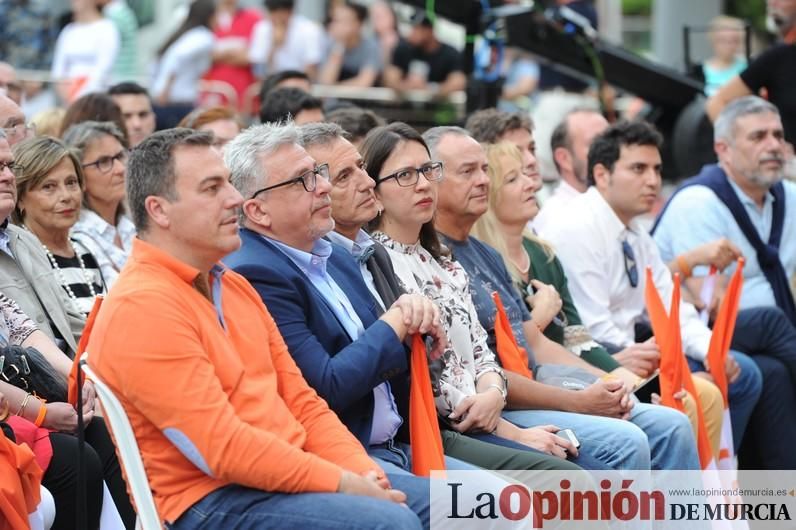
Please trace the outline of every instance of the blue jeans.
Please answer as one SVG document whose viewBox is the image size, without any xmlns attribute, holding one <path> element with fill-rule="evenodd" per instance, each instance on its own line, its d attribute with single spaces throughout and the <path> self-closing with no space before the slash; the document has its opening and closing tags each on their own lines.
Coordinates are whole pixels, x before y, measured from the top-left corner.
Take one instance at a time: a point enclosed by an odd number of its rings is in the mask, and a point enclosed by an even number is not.
<svg viewBox="0 0 796 530">
<path fill-rule="evenodd" d="M 742 370 L 737 380 L 729 385 L 729 401 L 732 426 L 734 447 L 739 447 L 745 431 L 761 393 L 762 387 L 762 375 L 760 370 L 753 360 L 745 354 L 734 350 L 729 350 Z M 698 361 L 688 358 L 689 367 L 692 371 L 705 371 L 704 365 Z"/>
<path fill-rule="evenodd" d="M 796 469 L 796 453 L 791 445 L 796 438 L 796 407 L 783 405 L 796 403 L 796 328 L 778 307 L 756 307 L 741 310 L 738 315 L 731 348 L 742 351 L 751 357 L 760 369 L 764 383 L 761 395 L 750 421 L 741 447 L 736 447 L 742 467 L 749 469 Z"/>
<path fill-rule="evenodd" d="M 418 529 L 422 527 L 417 515 L 412 511 L 396 503 L 369 497 L 334 493 L 305 493 L 295 494 L 271 493 L 236 485 L 230 485 L 213 491 L 192 506 L 173 523 L 166 525 L 171 530 L 257 530 L 274 528 L 304 530 L 308 528 L 327 530 Z M 400 476 L 390 477 L 394 487 L 405 490 Z"/>
<path fill-rule="evenodd" d="M 700 469 L 693 433 L 688 418 L 677 410 L 636 402 L 629 421 L 600 416 L 545 410 L 504 411 L 504 418 L 525 427 L 553 424 L 563 429 L 572 429 L 581 444 L 580 457 L 573 462 L 587 469 L 631 469 L 635 470 L 654 469 Z"/>
</svg>

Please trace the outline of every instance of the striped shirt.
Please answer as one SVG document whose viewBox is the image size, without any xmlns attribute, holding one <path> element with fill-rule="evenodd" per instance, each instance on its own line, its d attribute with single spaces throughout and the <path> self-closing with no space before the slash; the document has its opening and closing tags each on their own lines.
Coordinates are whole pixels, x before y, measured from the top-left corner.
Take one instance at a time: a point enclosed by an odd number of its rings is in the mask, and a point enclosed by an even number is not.
<svg viewBox="0 0 796 530">
<path fill-rule="evenodd" d="M 56 275 L 57 279 L 62 282 L 62 286 L 68 294 L 70 289 L 75 298 L 70 297 L 77 310 L 85 314 L 89 313 L 94 303 L 94 297 L 91 293 L 90 282 L 93 287 L 96 296 L 105 292 L 103 278 L 97 261 L 91 253 L 73 240 L 75 251 L 79 253 L 85 267 L 85 273 L 81 267 L 77 255 L 69 258 L 52 254 L 60 270 L 60 274 Z"/>
</svg>

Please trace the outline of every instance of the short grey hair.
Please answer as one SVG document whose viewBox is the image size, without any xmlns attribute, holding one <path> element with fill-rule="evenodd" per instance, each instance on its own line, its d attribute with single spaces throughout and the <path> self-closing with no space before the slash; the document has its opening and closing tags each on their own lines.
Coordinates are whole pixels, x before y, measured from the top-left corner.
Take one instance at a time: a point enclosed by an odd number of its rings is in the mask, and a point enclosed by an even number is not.
<svg viewBox="0 0 796 530">
<path fill-rule="evenodd" d="M 318 145 L 328 145 L 338 138 L 347 139 L 348 135 L 342 127 L 335 123 L 323 122 L 317 122 L 315 123 L 309 123 L 298 127 L 299 143 L 305 149 Z"/>
<path fill-rule="evenodd" d="M 149 226 L 149 219 L 145 203 L 148 196 L 164 197 L 170 201 L 179 200 L 176 190 L 176 167 L 174 153 L 178 147 L 212 147 L 214 138 L 211 132 L 201 132 L 186 128 L 176 128 L 156 132 L 148 137 L 132 150 L 127 166 L 126 183 L 126 192 L 132 219 L 139 233 L 145 233 Z"/>
<path fill-rule="evenodd" d="M 449 134 L 471 138 L 472 138 L 471 133 L 462 127 L 454 126 L 439 126 L 427 130 L 421 135 L 426 143 L 431 154 L 431 158 L 436 159 L 438 154 L 438 145 L 443 137 Z"/>
<path fill-rule="evenodd" d="M 271 122 L 252 126 L 240 133 L 230 142 L 225 146 L 223 151 L 224 161 L 231 173 L 231 181 L 234 187 L 240 192 L 244 199 L 249 199 L 258 187 L 266 186 L 269 178 L 262 164 L 262 157 L 272 154 L 284 145 L 299 144 L 299 136 L 298 129 L 291 120 L 285 123 Z"/>
<path fill-rule="evenodd" d="M 103 136 L 108 135 L 116 139 L 123 147 L 127 147 L 127 141 L 123 133 L 115 123 L 109 121 L 103 122 L 89 120 L 75 124 L 69 127 L 64 134 L 62 139 L 65 144 L 74 150 L 79 159 L 83 162 L 86 149 L 98 139 Z"/>
<path fill-rule="evenodd" d="M 718 116 L 714 124 L 714 141 L 718 141 L 723 140 L 733 144 L 735 137 L 735 127 L 738 120 L 746 115 L 768 113 L 772 113 L 778 116 L 780 115 L 778 108 L 771 103 L 757 96 L 751 95 L 736 99 L 727 104 Z"/>
</svg>

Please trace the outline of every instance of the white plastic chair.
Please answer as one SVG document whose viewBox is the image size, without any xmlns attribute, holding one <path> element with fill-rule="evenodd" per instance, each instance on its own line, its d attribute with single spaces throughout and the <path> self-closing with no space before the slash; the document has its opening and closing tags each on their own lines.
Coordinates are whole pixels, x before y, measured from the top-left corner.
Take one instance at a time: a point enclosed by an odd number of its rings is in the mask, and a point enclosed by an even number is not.
<svg viewBox="0 0 796 530">
<path fill-rule="evenodd" d="M 120 402 L 110 389 L 87 364 L 87 352 L 82 355 L 80 365 L 85 374 L 93 383 L 105 414 L 105 418 L 112 433 L 125 472 L 127 484 L 131 492 L 137 513 L 137 528 L 144 530 L 162 530 L 163 526 L 154 501 L 137 442 L 130 422 Z"/>
</svg>

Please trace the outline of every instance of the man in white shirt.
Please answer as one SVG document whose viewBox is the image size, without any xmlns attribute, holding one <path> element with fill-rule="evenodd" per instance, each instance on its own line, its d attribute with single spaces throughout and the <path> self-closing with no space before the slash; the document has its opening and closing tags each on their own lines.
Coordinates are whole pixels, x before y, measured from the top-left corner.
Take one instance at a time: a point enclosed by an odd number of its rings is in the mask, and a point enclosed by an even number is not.
<svg viewBox="0 0 796 530">
<path fill-rule="evenodd" d="M 553 131 L 551 138 L 551 149 L 554 163 L 560 175 L 559 184 L 550 196 L 544 201 L 542 209 L 532 221 L 533 228 L 541 232 L 545 223 L 558 211 L 563 210 L 571 199 L 588 190 L 587 167 L 587 158 L 589 147 L 596 136 L 604 131 L 610 125 L 600 112 L 594 109 L 576 108 L 565 115 Z"/>
<path fill-rule="evenodd" d="M 324 55 L 323 32 L 319 25 L 303 16 L 294 14 L 294 0 L 265 0 L 265 5 L 269 15 L 268 19 L 259 21 L 254 27 L 249 52 L 249 60 L 254 66 L 256 74 L 261 78 L 269 74 L 285 70 L 296 70 L 305 72 L 312 79 L 316 78 L 319 65 Z"/>
<path fill-rule="evenodd" d="M 635 326 L 645 321 L 645 269 L 651 266 L 655 284 L 666 305 L 671 298 L 673 284 L 670 271 L 660 257 L 654 241 L 635 218 L 650 211 L 661 189 L 661 135 L 651 126 L 643 122 L 617 123 L 595 138 L 590 148 L 588 158 L 589 190 L 571 200 L 566 211 L 554 216 L 541 234 L 553 244 L 566 271 L 572 296 L 591 335 L 602 344 L 615 346 L 617 360 L 641 376 L 647 375 L 658 366 L 660 354 L 651 338 L 639 344 Z M 735 447 L 739 447 L 745 429 L 761 391 L 762 376 L 755 363 L 744 354 L 732 352 L 725 367 L 730 384 L 729 395 Z M 703 371 L 711 332 L 700 320 L 693 306 L 682 302 L 680 310 L 683 347 L 693 370 Z"/>
</svg>

